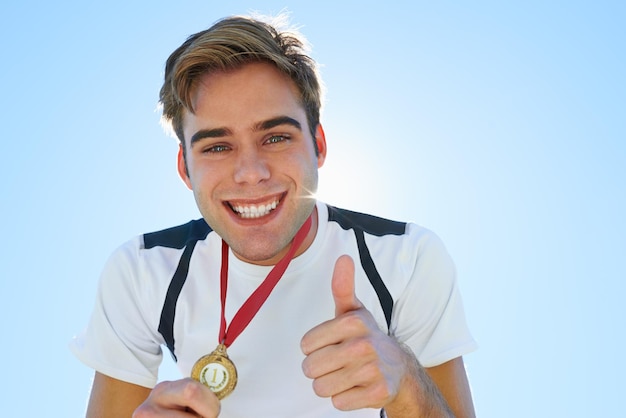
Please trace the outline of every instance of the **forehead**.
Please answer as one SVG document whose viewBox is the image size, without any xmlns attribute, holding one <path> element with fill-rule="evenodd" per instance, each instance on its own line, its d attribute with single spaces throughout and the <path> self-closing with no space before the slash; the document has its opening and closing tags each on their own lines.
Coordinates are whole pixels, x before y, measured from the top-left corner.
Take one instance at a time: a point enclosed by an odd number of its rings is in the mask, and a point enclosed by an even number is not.
<svg viewBox="0 0 626 418">
<path fill-rule="evenodd" d="M 192 106 L 194 115 L 209 114 L 236 114 L 253 110 L 260 112 L 264 109 L 275 111 L 279 109 L 304 110 L 300 92 L 295 83 L 286 75 L 281 72 L 272 64 L 261 62 L 247 64 L 236 69 L 225 71 L 216 71 L 205 74 L 199 78 L 192 95 Z"/>
</svg>

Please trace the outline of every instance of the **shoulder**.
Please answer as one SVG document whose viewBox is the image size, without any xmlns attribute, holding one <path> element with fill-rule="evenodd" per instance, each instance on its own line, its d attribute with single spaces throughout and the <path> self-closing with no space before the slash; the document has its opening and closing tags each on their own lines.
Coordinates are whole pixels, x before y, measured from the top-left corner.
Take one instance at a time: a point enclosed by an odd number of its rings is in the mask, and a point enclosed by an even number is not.
<svg viewBox="0 0 626 418">
<path fill-rule="evenodd" d="M 393 235 L 403 235 L 406 231 L 406 223 L 387 219 L 372 215 L 335 207 L 330 205 L 326 205 L 328 210 L 328 222 L 337 224 L 344 230 L 352 229 L 362 231 L 367 234 L 376 236 Z"/>
<path fill-rule="evenodd" d="M 377 216 L 336 207 L 326 204 L 328 215 L 328 223 L 333 226 L 337 226 L 346 231 L 353 230 L 359 235 L 361 233 L 368 236 L 368 243 L 381 242 L 387 244 L 393 242 L 407 244 L 417 252 L 430 248 L 436 251 L 445 250 L 442 241 L 432 230 L 412 222 L 398 221 Z"/>
<path fill-rule="evenodd" d="M 423 266 L 437 265 L 441 269 L 449 270 L 453 269 L 453 265 L 441 238 L 431 230 L 415 223 L 393 220 L 372 215 L 326 205 L 327 211 L 328 232 L 335 240 L 346 243 L 353 243 L 360 259 L 371 259 L 385 280 L 393 277 L 395 282 L 403 282 L 402 277 L 407 279 Z"/>
<path fill-rule="evenodd" d="M 183 252 L 188 248 L 192 250 L 196 243 L 207 238 L 211 230 L 204 219 L 190 221 L 184 224 L 136 236 L 124 243 L 114 250 L 105 264 L 101 277 L 101 282 L 122 284 L 128 286 L 147 282 L 168 284 Z"/>
<path fill-rule="evenodd" d="M 184 224 L 153 232 L 143 234 L 142 239 L 144 249 L 149 249 L 157 247 L 162 247 L 180 249 L 184 248 L 190 243 L 205 239 L 212 230 L 203 218 L 190 221 Z"/>
<path fill-rule="evenodd" d="M 354 242 L 361 260 L 371 258 L 377 269 L 385 282 L 392 286 L 399 286 L 398 290 L 408 283 L 409 278 L 419 277 L 426 271 L 437 272 L 436 276 L 455 277 L 454 264 L 443 242 L 438 235 L 431 230 L 416 223 L 398 221 L 326 205 L 328 209 L 328 219 L 329 229 L 335 231 L 333 235 L 343 236 L 345 240 Z"/>
<path fill-rule="evenodd" d="M 141 259 L 145 257 L 151 258 L 159 254 L 177 254 L 191 243 L 206 239 L 209 234 L 212 230 L 203 219 L 198 219 L 179 225 L 156 231 L 142 234 L 134 237 L 125 242 L 116 248 L 110 256 L 107 265 L 128 264 L 135 264 Z"/>
</svg>

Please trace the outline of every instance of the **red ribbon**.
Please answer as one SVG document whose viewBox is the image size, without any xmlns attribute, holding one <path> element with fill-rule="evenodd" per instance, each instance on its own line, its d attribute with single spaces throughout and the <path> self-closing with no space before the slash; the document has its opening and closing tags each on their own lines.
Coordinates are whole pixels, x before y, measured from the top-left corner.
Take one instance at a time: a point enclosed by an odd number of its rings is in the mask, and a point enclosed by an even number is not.
<svg viewBox="0 0 626 418">
<path fill-rule="evenodd" d="M 312 221 L 312 214 L 305 222 L 295 236 L 287 253 L 272 269 L 266 278 L 244 303 L 233 317 L 230 324 L 227 329 L 225 315 L 225 307 L 228 279 L 228 259 L 229 247 L 222 239 L 221 289 L 221 322 L 219 336 L 219 342 L 228 348 L 248 325 L 267 299 L 274 288 L 283 275 L 297 250 L 303 242 L 311 227 Z"/>
</svg>

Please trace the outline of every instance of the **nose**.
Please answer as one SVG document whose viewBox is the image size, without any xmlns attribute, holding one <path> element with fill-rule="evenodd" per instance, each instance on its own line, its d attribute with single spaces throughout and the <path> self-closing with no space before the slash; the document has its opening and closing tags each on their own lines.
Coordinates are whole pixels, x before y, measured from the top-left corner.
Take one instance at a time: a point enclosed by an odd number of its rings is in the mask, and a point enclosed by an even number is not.
<svg viewBox="0 0 626 418">
<path fill-rule="evenodd" d="M 270 178 L 270 170 L 268 164 L 255 147 L 245 147 L 239 149 L 237 153 L 234 171 L 234 180 L 236 183 L 254 185 Z"/>
</svg>

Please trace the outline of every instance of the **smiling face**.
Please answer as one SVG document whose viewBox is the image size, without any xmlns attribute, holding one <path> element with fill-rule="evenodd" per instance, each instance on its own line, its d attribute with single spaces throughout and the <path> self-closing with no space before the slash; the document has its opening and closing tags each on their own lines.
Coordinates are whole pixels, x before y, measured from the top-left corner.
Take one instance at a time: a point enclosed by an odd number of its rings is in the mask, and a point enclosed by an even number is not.
<svg viewBox="0 0 626 418">
<path fill-rule="evenodd" d="M 326 153 L 326 143 L 320 126 L 316 137 L 312 138 L 304 109 L 300 103 L 298 90 L 291 80 L 268 63 L 251 63 L 233 71 L 212 73 L 201 77 L 193 99 L 194 113 L 186 112 L 183 122 L 185 155 L 179 150 L 178 163 L 179 173 L 189 188 L 193 190 L 197 204 L 205 220 L 229 245 L 238 258 L 252 263 L 267 265 L 274 264 L 285 254 L 294 235 L 314 209 L 318 179 L 317 170 L 323 164 Z M 312 242 L 316 232 L 316 216 L 314 225 L 296 255 L 302 253 Z M 319 149 L 316 156 L 314 141 Z"/>
</svg>

